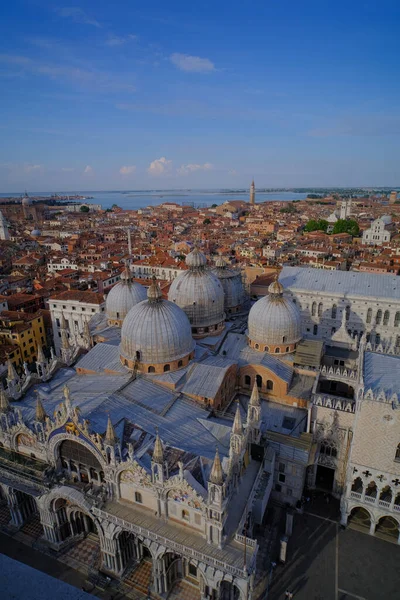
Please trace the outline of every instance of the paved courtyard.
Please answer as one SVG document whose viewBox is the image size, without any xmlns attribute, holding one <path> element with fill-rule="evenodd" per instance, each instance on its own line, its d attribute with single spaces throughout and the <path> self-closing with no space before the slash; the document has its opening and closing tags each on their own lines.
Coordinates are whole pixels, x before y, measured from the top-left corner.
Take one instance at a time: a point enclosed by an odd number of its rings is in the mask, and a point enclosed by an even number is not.
<svg viewBox="0 0 400 600">
<path fill-rule="evenodd" d="M 394 600 L 400 597 L 400 548 L 397 544 L 374 537 L 350 527 L 343 531 L 335 519 L 305 513 L 295 515 L 295 522 L 293 534 L 289 541 L 286 566 L 277 565 L 271 581 L 268 600 L 283 600 L 285 591 L 289 589 L 294 595 L 294 600 Z"/>
</svg>

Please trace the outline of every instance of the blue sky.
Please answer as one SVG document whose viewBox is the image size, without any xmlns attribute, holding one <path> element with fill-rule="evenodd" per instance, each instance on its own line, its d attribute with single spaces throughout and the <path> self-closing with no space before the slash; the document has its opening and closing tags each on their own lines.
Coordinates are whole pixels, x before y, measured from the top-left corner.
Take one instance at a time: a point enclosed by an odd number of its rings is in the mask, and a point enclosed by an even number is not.
<svg viewBox="0 0 400 600">
<path fill-rule="evenodd" d="M 116 189 L 246 187 L 254 176 L 257 186 L 379 185 L 400 186 L 400 67 L 400 1 L 278 0 L 218 2 L 152 1 L 149 5 L 132 0 L 67 3 L 16 0 L 4 6 L 0 27 L 0 192 Z"/>
</svg>

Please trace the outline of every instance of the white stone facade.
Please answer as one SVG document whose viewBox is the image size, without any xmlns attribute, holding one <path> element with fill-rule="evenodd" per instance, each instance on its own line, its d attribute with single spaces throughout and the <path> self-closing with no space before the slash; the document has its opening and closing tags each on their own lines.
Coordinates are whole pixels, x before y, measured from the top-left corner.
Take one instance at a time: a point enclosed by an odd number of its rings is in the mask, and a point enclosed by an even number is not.
<svg viewBox="0 0 400 600">
<path fill-rule="evenodd" d="M 106 301 L 100 304 L 82 301 L 77 298 L 76 300 L 72 299 L 71 300 L 50 298 L 48 302 L 50 311 L 53 331 L 54 348 L 58 356 L 61 345 L 61 329 L 62 315 L 65 319 L 68 327 L 68 334 L 72 344 L 74 345 L 77 338 L 83 331 L 84 327 L 84 323 L 89 321 L 95 314 L 105 312 Z"/>
<path fill-rule="evenodd" d="M 391 232 L 387 228 L 387 221 L 385 221 L 385 217 L 379 218 L 373 221 L 370 228 L 367 229 L 363 232 L 362 241 L 363 244 L 368 245 L 380 246 L 386 243 L 390 242 L 391 236 Z"/>
</svg>

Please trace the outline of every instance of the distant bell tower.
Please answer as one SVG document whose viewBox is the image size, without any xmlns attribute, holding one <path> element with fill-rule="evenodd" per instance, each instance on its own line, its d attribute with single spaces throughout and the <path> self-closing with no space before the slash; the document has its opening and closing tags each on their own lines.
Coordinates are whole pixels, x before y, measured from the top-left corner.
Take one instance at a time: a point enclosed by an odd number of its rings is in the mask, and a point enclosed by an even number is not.
<svg viewBox="0 0 400 600">
<path fill-rule="evenodd" d="M 250 187 L 250 204 L 254 205 L 255 203 L 255 185 L 254 180 L 253 180 Z"/>
<path fill-rule="evenodd" d="M 7 221 L 6 220 L 0 210 L 0 239 L 3 240 L 9 240 L 10 238 Z"/>
</svg>

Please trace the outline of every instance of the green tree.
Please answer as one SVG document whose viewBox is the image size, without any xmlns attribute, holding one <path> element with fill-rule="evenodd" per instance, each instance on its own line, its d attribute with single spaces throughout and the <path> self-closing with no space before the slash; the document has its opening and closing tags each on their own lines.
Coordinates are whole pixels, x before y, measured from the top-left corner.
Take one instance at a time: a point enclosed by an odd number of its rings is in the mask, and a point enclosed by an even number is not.
<svg viewBox="0 0 400 600">
<path fill-rule="evenodd" d="M 305 227 L 305 231 L 308 232 L 317 231 L 321 231 L 326 232 L 329 224 L 326 220 L 322 219 L 318 220 L 312 219 L 308 221 Z"/>
<path fill-rule="evenodd" d="M 216 208 L 218 205 L 214 203 L 213 205 L 212 203 L 212 208 Z"/>
<path fill-rule="evenodd" d="M 88 206 L 82 205 L 80 208 L 80 212 L 84 213 L 88 213 L 90 209 L 89 208 Z"/>
<path fill-rule="evenodd" d="M 205 220 L 204 218 L 203 225 L 206 225 L 211 224 L 211 220 L 209 218 L 206 218 Z"/>
<path fill-rule="evenodd" d="M 360 231 L 358 223 L 354 220 L 351 219 L 347 220 L 343 219 L 339 219 L 335 224 L 333 230 L 333 234 L 348 233 L 354 237 L 358 236 Z"/>
</svg>

